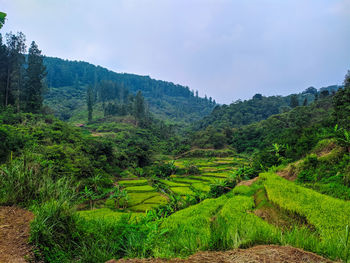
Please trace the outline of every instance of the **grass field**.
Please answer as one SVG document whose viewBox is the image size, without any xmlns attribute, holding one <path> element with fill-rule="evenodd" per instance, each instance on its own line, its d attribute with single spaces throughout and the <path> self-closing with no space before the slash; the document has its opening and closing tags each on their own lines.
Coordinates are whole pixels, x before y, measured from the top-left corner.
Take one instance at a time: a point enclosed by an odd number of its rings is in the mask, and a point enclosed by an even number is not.
<svg viewBox="0 0 350 263">
<path fill-rule="evenodd" d="M 157 234 L 150 240 L 152 249 L 151 256 L 168 258 L 175 257 L 184 257 L 201 250 L 225 250 L 235 248 L 244 248 L 259 244 L 270 244 L 289 245 L 311 251 L 334 260 L 345 259 L 349 258 L 350 248 L 349 226 L 350 222 L 350 203 L 345 201 L 321 194 L 290 181 L 286 180 L 271 172 L 261 174 L 258 180 L 250 186 L 242 185 L 235 188 L 227 194 L 215 199 L 206 199 L 198 204 L 188 207 L 160 220 Z M 219 158 L 195 158 L 175 161 L 178 167 L 185 167 L 190 160 L 192 164 L 197 165 L 201 173 L 195 175 L 174 175 L 166 179 L 161 179 L 160 183 L 173 193 L 179 196 L 194 196 L 197 192 L 208 193 L 212 183 L 225 179 L 237 167 L 237 163 L 243 163 L 245 159 Z M 112 200 L 107 200 L 104 208 L 79 212 L 80 215 L 87 219 L 117 220 L 126 216 L 131 220 L 137 219 L 148 210 L 167 204 L 169 198 L 163 193 L 158 192 L 147 179 L 119 181 L 119 184 L 124 186 L 128 194 L 128 205 L 125 211 L 115 211 Z"/>
</svg>

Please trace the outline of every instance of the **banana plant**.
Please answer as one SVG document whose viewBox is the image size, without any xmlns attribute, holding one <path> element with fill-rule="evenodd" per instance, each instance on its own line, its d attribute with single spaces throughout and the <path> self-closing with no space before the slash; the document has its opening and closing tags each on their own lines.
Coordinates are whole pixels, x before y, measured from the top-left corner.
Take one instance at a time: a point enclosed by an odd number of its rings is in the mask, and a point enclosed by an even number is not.
<svg viewBox="0 0 350 263">
<path fill-rule="evenodd" d="M 127 206 L 128 202 L 128 198 L 127 191 L 123 189 L 120 188 L 119 185 L 114 188 L 112 193 L 110 194 L 109 199 L 110 199 L 114 200 L 114 204 L 115 208 L 120 209 L 120 202 L 123 198 L 124 201 L 123 206 L 124 210 Z"/>
<path fill-rule="evenodd" d="M 91 189 L 86 186 L 85 187 L 83 192 L 84 198 L 88 200 L 90 204 L 90 208 L 93 209 L 94 205 L 94 202 L 96 198 L 96 196 L 95 192 L 91 190 Z"/>
<path fill-rule="evenodd" d="M 350 133 L 345 129 L 343 129 L 343 133 L 340 134 L 337 138 L 337 139 L 341 146 L 345 147 L 349 153 L 350 151 Z"/>
</svg>

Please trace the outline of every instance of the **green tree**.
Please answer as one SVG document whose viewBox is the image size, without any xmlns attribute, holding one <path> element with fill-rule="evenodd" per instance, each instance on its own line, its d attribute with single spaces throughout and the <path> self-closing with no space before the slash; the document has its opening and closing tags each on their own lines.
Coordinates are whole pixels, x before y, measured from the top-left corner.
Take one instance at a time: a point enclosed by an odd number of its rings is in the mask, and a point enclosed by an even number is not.
<svg viewBox="0 0 350 263">
<path fill-rule="evenodd" d="M 92 121 L 93 107 L 93 98 L 94 96 L 91 85 L 88 86 L 87 95 L 87 100 L 88 116 L 88 122 L 91 122 Z"/>
<path fill-rule="evenodd" d="M 135 97 L 133 108 L 133 112 L 135 117 L 139 120 L 140 120 L 145 117 L 145 104 L 144 99 L 142 95 L 141 91 L 138 91 L 137 95 Z"/>
<path fill-rule="evenodd" d="M 294 95 L 291 95 L 290 100 L 290 106 L 291 108 L 295 108 L 295 107 L 299 106 L 298 96 L 296 94 L 292 94 Z"/>
<path fill-rule="evenodd" d="M 348 71 L 345 77 L 344 82 L 344 88 L 338 90 L 333 99 L 334 112 L 334 116 L 336 120 L 336 121 L 341 127 L 349 130 L 350 128 L 350 71 Z"/>
<path fill-rule="evenodd" d="M 5 22 L 6 14 L 7 13 L 0 12 L 0 30 Z"/>
<path fill-rule="evenodd" d="M 307 98 L 305 98 L 303 104 L 303 106 L 307 106 L 308 102 Z"/>
<path fill-rule="evenodd" d="M 43 58 L 41 54 L 41 50 L 39 50 L 37 44 L 33 41 L 29 49 L 28 56 L 28 66 L 26 72 L 25 100 L 26 111 L 36 113 L 40 112 L 43 102 L 43 94 L 44 86 L 43 81 L 46 75 L 46 71 L 45 67 L 43 63 Z"/>
<path fill-rule="evenodd" d="M 24 54 L 26 50 L 26 46 L 25 43 L 26 39 L 24 34 L 19 31 L 16 35 L 11 33 L 6 34 L 6 39 L 8 52 L 7 67 L 7 75 L 6 84 L 4 92 L 4 99 L 5 97 L 4 105 L 6 106 L 10 104 L 16 104 L 18 112 L 20 109 L 20 96 L 23 77 L 23 67 L 25 59 Z"/>
</svg>

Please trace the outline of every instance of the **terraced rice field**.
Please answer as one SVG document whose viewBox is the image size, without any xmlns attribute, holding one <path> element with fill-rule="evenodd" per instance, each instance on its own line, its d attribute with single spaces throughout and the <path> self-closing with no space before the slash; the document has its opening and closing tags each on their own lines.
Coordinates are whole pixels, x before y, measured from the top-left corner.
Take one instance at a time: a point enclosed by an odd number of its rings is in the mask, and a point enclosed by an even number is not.
<svg viewBox="0 0 350 263">
<path fill-rule="evenodd" d="M 210 190 L 210 185 L 220 180 L 224 180 L 233 173 L 234 170 L 245 162 L 243 158 L 227 157 L 225 158 L 200 158 L 180 159 L 175 161 L 175 165 L 180 169 L 186 167 L 189 163 L 197 166 L 199 170 L 199 174 L 189 175 L 185 175 L 175 174 L 166 179 L 161 179 L 160 183 L 164 185 L 171 193 L 183 197 L 190 197 L 200 193 L 207 194 Z M 169 198 L 164 191 L 160 191 L 153 187 L 147 178 L 139 178 L 132 176 L 116 182 L 127 191 L 127 204 L 125 208 L 116 212 L 114 201 L 110 199 L 105 200 L 101 208 L 95 209 L 92 211 L 85 211 L 81 212 L 87 219 L 89 216 L 96 217 L 105 217 L 110 218 L 114 217 L 119 218 L 125 214 L 132 213 L 133 216 L 142 214 L 151 209 L 156 208 L 167 203 Z M 121 202 L 121 207 L 123 207 L 124 202 Z"/>
<path fill-rule="evenodd" d="M 235 248 L 249 247 L 255 244 L 272 244 L 292 246 L 311 251 L 334 260 L 347 259 L 350 254 L 350 235 L 348 230 L 350 223 L 350 206 L 349 202 L 329 197 L 286 180 L 271 172 L 262 174 L 250 184 L 237 186 L 231 192 L 216 199 L 209 198 L 196 205 L 181 210 L 160 221 L 159 230 L 163 233 L 154 240 L 153 257 L 170 257 L 187 256 L 199 251 L 215 247 L 215 249 L 224 250 Z M 103 218 L 107 220 L 115 220 L 124 217 L 131 221 L 143 215 L 145 211 L 167 203 L 167 196 L 159 192 L 144 177 L 136 180 L 123 180 L 118 183 L 124 186 L 129 195 L 128 206 L 124 211 L 113 211 L 111 201 L 107 200 L 104 208 L 80 212 L 84 218 Z M 180 196 L 190 196 L 200 192 L 205 193 L 209 192 L 211 183 L 216 180 L 223 180 L 230 175 L 236 166 L 231 159 L 225 158 L 207 160 L 203 159 L 190 159 L 200 170 L 199 175 L 174 175 L 169 178 L 160 180 L 161 184 L 165 185 L 174 193 Z M 176 160 L 176 166 L 185 166 L 188 160 Z M 215 167 L 219 168 L 217 173 L 212 171 Z"/>
<path fill-rule="evenodd" d="M 175 161 L 175 165 L 180 168 L 185 168 L 188 163 L 193 164 L 199 168 L 200 173 L 197 175 L 177 175 L 173 176 L 167 180 L 163 180 L 162 182 L 169 186 L 171 190 L 175 193 L 183 196 L 188 195 L 192 195 L 196 192 L 201 192 L 208 193 L 210 189 L 210 184 L 214 183 L 221 180 L 224 180 L 228 177 L 233 174 L 234 170 L 245 163 L 245 160 L 241 158 L 225 157 L 227 158 L 200 158 L 182 159 Z"/>
</svg>

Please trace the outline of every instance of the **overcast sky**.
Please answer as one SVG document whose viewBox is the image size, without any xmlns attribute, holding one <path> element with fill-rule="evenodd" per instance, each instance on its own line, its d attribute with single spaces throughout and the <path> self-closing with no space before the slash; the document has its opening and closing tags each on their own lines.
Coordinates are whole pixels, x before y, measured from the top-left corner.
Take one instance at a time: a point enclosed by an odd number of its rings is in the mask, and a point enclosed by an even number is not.
<svg viewBox="0 0 350 263">
<path fill-rule="evenodd" d="M 229 103 L 238 99 L 247 99 L 258 93 L 265 95 L 288 94 L 301 91 L 310 86 L 318 88 L 333 84 L 341 84 L 347 71 L 350 67 L 350 0 L 107 0 L 0 0 L 0 10 L 8 14 L 6 23 L 1 32 L 22 31 L 27 37 L 28 41 L 35 40 L 45 55 L 75 60 L 81 60 L 102 66 L 117 72 L 126 72 L 144 75 L 188 86 L 192 89 L 199 90 L 199 94 L 211 96 L 221 103 Z"/>
</svg>

